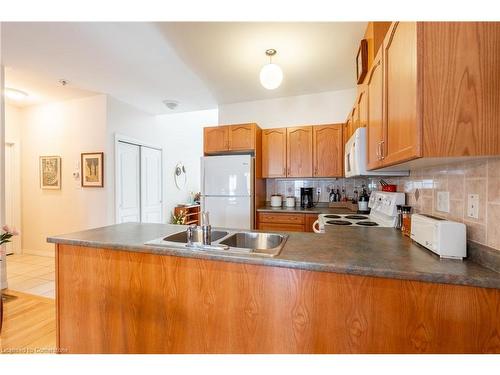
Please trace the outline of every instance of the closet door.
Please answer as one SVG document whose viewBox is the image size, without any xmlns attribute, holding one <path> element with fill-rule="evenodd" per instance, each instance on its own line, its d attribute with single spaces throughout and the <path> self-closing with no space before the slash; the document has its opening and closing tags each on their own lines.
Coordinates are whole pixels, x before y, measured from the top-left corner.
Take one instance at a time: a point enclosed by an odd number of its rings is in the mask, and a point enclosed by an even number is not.
<svg viewBox="0 0 500 375">
<path fill-rule="evenodd" d="M 141 221 L 147 223 L 163 223 L 162 196 L 162 154 L 160 150 L 146 147 L 141 147 Z"/>
<path fill-rule="evenodd" d="M 118 142 L 117 155 L 116 154 L 118 171 L 116 185 L 118 210 L 117 211 L 117 223 L 132 222 L 141 222 L 141 190 L 140 185 L 141 181 L 140 164 L 141 160 L 140 155 L 140 146 L 122 142 Z"/>
</svg>

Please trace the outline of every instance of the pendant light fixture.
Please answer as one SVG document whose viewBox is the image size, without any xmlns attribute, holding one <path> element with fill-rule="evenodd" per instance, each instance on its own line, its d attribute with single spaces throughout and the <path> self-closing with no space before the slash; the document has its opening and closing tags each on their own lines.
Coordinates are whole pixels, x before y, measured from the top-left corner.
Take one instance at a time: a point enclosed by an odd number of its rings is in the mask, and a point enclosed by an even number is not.
<svg viewBox="0 0 500 375">
<path fill-rule="evenodd" d="M 263 87 L 269 90 L 277 89 L 280 86 L 283 79 L 283 73 L 280 66 L 272 63 L 272 57 L 278 52 L 274 49 L 269 49 L 264 52 L 270 58 L 269 64 L 264 65 L 261 69 L 260 74 L 260 81 Z"/>
</svg>

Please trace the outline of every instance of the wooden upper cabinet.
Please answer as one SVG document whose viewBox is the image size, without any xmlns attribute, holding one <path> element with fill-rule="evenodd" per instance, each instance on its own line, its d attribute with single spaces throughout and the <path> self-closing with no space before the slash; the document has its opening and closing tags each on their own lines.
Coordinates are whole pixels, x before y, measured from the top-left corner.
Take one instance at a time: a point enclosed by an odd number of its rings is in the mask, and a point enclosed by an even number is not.
<svg viewBox="0 0 500 375">
<path fill-rule="evenodd" d="M 218 126 L 214 127 L 204 127 L 204 153 L 210 153 L 225 152 L 229 150 L 229 128 L 226 126 Z"/>
<path fill-rule="evenodd" d="M 419 63 L 422 70 L 423 147 L 425 156 L 434 157 L 490 155 L 500 155 L 500 36 L 500 22 L 425 22 L 418 25 L 420 44 Z"/>
<path fill-rule="evenodd" d="M 303 127 L 299 127 L 287 128 L 287 177 L 311 177 L 313 165 L 312 160 L 312 126 L 305 126 Z"/>
<path fill-rule="evenodd" d="M 353 109 L 352 108 L 351 117 L 351 124 L 350 135 L 352 135 L 359 126 L 359 110 L 357 100 Z"/>
<path fill-rule="evenodd" d="M 359 85 L 358 88 L 357 109 L 357 127 L 366 127 L 368 119 L 368 94 L 367 85 Z"/>
<path fill-rule="evenodd" d="M 280 128 L 278 129 L 267 129 L 262 131 L 262 177 L 267 178 L 286 177 L 286 159 L 287 133 L 286 128 Z"/>
<path fill-rule="evenodd" d="M 208 127 L 204 128 L 204 150 L 205 154 L 211 154 L 231 152 L 231 151 L 238 152 L 246 151 L 255 152 L 260 148 L 260 142 L 261 130 L 256 123 L 250 123 L 248 124 L 224 125 L 225 126 Z"/>
<path fill-rule="evenodd" d="M 497 65 L 500 60 L 500 22 L 394 22 L 390 27 L 381 46 L 382 55 L 375 58 L 371 71 L 368 75 L 368 168 L 373 169 L 395 165 L 419 158 L 460 158 L 466 156 L 500 156 L 500 127 L 497 122 L 500 117 L 500 70 Z M 421 160 L 418 165 L 426 166 L 426 160 Z M 379 130 L 382 125 L 382 136 Z"/>
<path fill-rule="evenodd" d="M 313 177 L 341 177 L 343 174 L 343 124 L 335 124 L 333 125 L 325 125 L 313 126 Z"/>
<path fill-rule="evenodd" d="M 383 139 L 383 81 L 382 49 L 380 49 L 375 58 L 371 70 L 368 75 L 367 127 L 367 163 L 368 169 L 378 168 L 378 167 L 382 166 L 382 159 L 381 150 Z"/>
<path fill-rule="evenodd" d="M 256 124 L 239 124 L 229 126 L 229 150 L 234 151 L 245 151 L 247 150 L 251 151 L 255 149 L 256 141 Z"/>
<path fill-rule="evenodd" d="M 343 139 L 344 137 L 344 143 L 348 141 L 353 133 L 353 122 L 351 114 L 350 114 L 346 121 L 345 125 L 344 126 Z"/>
<path fill-rule="evenodd" d="M 383 45 L 384 57 L 383 55 L 385 79 L 385 135 L 382 147 L 382 157 L 384 161 L 384 166 L 413 159 L 421 155 L 421 128 L 417 120 L 417 22 L 395 22 L 389 30 Z"/>
</svg>

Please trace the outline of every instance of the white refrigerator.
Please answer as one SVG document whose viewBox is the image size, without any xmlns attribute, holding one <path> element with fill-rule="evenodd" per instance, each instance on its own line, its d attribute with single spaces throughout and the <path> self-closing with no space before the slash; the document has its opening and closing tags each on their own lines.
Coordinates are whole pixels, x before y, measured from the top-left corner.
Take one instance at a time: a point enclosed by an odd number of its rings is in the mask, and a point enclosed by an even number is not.
<svg viewBox="0 0 500 375">
<path fill-rule="evenodd" d="M 251 155 L 225 155 L 223 156 L 214 156 L 202 157 L 201 164 L 202 176 L 202 184 L 201 207 L 203 211 L 208 211 L 210 215 L 210 224 L 214 227 L 241 229 L 252 229 L 253 219 L 253 190 L 254 172 L 253 159 Z"/>
</svg>

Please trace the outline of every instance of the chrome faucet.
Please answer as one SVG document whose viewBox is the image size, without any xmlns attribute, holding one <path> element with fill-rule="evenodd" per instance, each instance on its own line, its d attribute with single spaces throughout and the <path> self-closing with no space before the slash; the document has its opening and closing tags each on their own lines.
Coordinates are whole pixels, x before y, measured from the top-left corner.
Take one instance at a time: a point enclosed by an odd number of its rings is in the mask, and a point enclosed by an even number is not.
<svg viewBox="0 0 500 375">
<path fill-rule="evenodd" d="M 191 224 L 187 229 L 187 246 L 193 246 L 194 238 L 194 233 L 197 229 L 197 228 L 196 224 Z"/>
<path fill-rule="evenodd" d="M 209 222 L 209 212 L 205 210 L 202 214 L 202 241 L 203 245 L 211 245 L 211 226 Z"/>
</svg>

